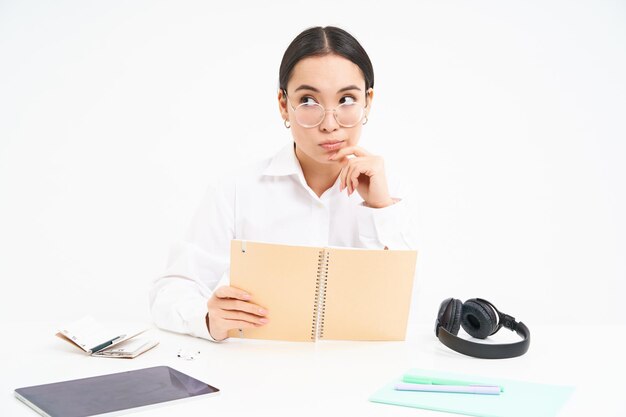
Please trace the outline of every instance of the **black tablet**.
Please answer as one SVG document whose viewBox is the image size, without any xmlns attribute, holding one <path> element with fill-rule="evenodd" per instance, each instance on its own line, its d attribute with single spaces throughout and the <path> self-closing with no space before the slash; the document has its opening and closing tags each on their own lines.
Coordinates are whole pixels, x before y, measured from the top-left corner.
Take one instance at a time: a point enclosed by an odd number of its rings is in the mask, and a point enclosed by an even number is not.
<svg viewBox="0 0 626 417">
<path fill-rule="evenodd" d="M 15 389 L 15 396 L 43 416 L 58 417 L 76 417 L 121 414 L 122 411 L 142 407 L 193 397 L 204 396 L 219 393 L 218 389 L 176 370 L 166 366 L 159 366 L 130 371 Z"/>
</svg>

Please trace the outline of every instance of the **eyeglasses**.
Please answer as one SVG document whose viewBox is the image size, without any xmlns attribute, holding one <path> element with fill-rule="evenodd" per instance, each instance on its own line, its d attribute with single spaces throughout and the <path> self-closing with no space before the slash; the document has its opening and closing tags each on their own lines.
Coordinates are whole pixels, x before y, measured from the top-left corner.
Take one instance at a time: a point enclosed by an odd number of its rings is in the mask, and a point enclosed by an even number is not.
<svg viewBox="0 0 626 417">
<path fill-rule="evenodd" d="M 363 118 L 365 114 L 365 109 L 362 104 L 355 102 L 350 102 L 342 103 L 334 109 L 327 110 L 320 104 L 313 102 L 308 102 L 302 103 L 295 107 L 291 104 L 286 92 L 283 90 L 287 101 L 294 112 L 296 120 L 303 128 L 312 128 L 321 124 L 324 119 L 326 112 L 333 111 L 334 118 L 340 126 L 347 128 L 356 126 Z"/>
</svg>

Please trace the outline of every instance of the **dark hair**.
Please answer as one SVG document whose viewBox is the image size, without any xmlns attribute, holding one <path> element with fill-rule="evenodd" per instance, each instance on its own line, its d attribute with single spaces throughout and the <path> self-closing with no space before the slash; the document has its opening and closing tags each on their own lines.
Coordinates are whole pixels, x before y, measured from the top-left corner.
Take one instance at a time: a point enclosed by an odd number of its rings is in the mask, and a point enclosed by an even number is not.
<svg viewBox="0 0 626 417">
<path fill-rule="evenodd" d="M 280 67 L 279 74 L 279 88 L 286 91 L 288 82 L 291 77 L 295 65 L 302 59 L 313 56 L 321 56 L 334 53 L 348 59 L 360 68 L 364 76 L 366 90 L 374 86 L 374 76 L 373 67 L 368 55 L 361 45 L 354 37 L 344 30 L 337 27 L 330 26 L 322 27 L 318 26 L 307 29 L 302 32 L 293 40 L 284 53 Z"/>
</svg>

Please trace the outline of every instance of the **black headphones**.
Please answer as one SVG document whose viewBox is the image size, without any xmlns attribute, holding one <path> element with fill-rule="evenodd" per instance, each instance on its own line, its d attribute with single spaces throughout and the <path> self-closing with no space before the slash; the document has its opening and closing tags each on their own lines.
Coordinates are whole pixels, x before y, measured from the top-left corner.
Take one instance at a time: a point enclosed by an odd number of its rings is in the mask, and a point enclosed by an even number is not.
<svg viewBox="0 0 626 417">
<path fill-rule="evenodd" d="M 435 334 L 444 345 L 460 353 L 479 358 L 493 359 L 510 358 L 520 356 L 527 352 L 530 342 L 530 331 L 522 322 L 516 322 L 514 317 L 499 312 L 493 304 L 486 300 L 478 298 L 469 299 L 464 303 L 457 299 L 448 298 L 441 302 L 435 326 Z M 494 334 L 503 326 L 517 333 L 523 340 L 518 342 L 503 344 L 486 344 L 473 342 L 457 336 L 460 326 L 470 335 L 475 338 L 482 339 Z"/>
</svg>

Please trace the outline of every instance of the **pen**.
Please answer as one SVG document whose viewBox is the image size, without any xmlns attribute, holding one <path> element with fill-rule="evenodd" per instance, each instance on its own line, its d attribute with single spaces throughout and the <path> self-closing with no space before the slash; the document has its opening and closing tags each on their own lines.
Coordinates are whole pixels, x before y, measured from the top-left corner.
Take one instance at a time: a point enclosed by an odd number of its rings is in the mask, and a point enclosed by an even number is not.
<svg viewBox="0 0 626 417">
<path fill-rule="evenodd" d="M 402 381 L 406 383 L 418 384 L 431 385 L 439 385 L 462 386 L 483 386 L 487 385 L 492 386 L 494 385 L 484 384 L 486 383 L 467 381 L 454 379 L 442 378 L 437 378 L 408 374 L 404 374 Z M 503 392 L 505 387 L 499 387 L 500 391 Z"/>
<path fill-rule="evenodd" d="M 110 340 L 96 346 L 89 350 L 88 353 L 92 354 L 97 352 L 111 345 L 115 342 L 123 338 L 127 335 L 123 334 L 121 335 L 116 337 Z"/>
<path fill-rule="evenodd" d="M 403 383 L 397 383 L 395 386 L 395 390 L 410 391 L 438 392 L 453 393 L 483 394 L 490 395 L 500 395 L 500 387 L 496 386 L 476 385 L 439 385 L 425 384 Z"/>
</svg>

